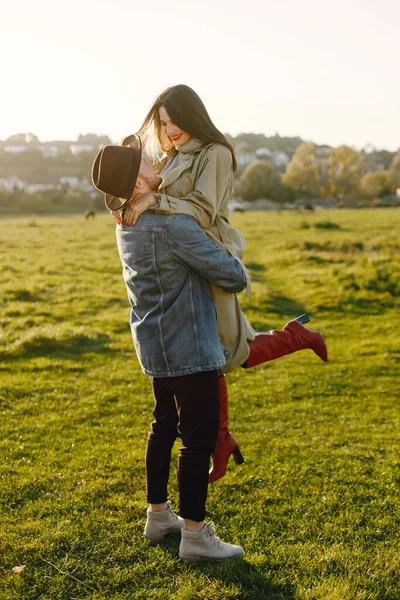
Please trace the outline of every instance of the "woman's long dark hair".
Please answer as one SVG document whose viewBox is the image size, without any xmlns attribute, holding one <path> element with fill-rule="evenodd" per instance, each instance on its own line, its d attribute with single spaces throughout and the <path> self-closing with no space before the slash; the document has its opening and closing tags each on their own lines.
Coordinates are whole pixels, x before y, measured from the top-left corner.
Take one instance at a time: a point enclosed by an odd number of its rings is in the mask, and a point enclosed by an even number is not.
<svg viewBox="0 0 400 600">
<path fill-rule="evenodd" d="M 232 155 L 233 171 L 237 168 L 235 153 L 233 148 L 226 138 L 215 126 L 211 120 L 206 108 L 199 96 L 188 86 L 181 84 L 166 89 L 158 96 L 146 117 L 138 133 L 144 140 L 145 146 L 149 153 L 153 154 L 152 144 L 155 138 L 162 151 L 167 152 L 173 148 L 174 144 L 162 128 L 159 113 L 160 106 L 164 107 L 172 121 L 183 131 L 205 144 L 218 143 L 227 147 Z"/>
</svg>

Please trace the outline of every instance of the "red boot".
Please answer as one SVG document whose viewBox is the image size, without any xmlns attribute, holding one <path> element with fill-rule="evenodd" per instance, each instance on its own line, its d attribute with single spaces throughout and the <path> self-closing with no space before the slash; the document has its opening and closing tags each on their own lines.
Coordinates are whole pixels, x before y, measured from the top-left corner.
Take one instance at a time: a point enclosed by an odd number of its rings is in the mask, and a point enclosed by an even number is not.
<svg viewBox="0 0 400 600">
<path fill-rule="evenodd" d="M 253 341 L 249 341 L 250 353 L 249 357 L 244 365 L 244 368 L 249 368 L 304 349 L 310 349 L 314 351 L 320 359 L 327 363 L 328 357 L 326 344 L 321 334 L 306 328 L 301 324 L 309 321 L 308 315 L 302 315 L 296 319 L 289 321 L 282 330 L 278 331 L 274 330 L 268 332 L 256 334 L 256 337 Z"/>
<path fill-rule="evenodd" d="M 219 377 L 219 394 L 220 402 L 219 423 L 218 436 L 214 452 L 212 456 L 212 467 L 209 473 L 209 483 L 213 482 L 221 478 L 226 474 L 227 464 L 232 453 L 236 464 L 242 464 L 244 460 L 236 440 L 228 430 L 228 394 L 225 376 Z"/>
</svg>

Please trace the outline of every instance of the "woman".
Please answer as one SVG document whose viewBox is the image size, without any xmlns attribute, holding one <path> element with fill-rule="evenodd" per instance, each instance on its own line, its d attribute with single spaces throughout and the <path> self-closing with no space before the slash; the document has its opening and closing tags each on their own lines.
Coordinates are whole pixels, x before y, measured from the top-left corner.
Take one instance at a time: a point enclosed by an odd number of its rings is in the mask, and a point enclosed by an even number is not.
<svg viewBox="0 0 400 600">
<path fill-rule="evenodd" d="M 166 155 L 152 167 L 163 179 L 157 193 L 134 197 L 124 211 L 123 218 L 125 225 L 135 225 L 141 213 L 149 209 L 169 214 L 181 213 L 189 215 L 196 219 L 213 241 L 238 260 L 242 261 L 245 244 L 242 234 L 230 224 L 228 204 L 233 194 L 233 172 L 237 168 L 234 150 L 225 137 L 213 124 L 201 99 L 191 88 L 185 85 L 176 85 L 165 90 L 155 101 L 138 132 L 150 157 L 160 148 Z M 327 362 L 327 351 L 325 343 L 321 335 L 305 328 L 302 324 L 310 320 L 305 315 L 288 323 L 283 330 L 263 333 L 256 333 L 242 312 L 236 295 L 225 292 L 220 287 L 212 286 L 216 307 L 219 337 L 227 352 L 227 363 L 222 373 L 227 373 L 240 366 L 248 368 L 306 348 L 311 349 L 323 360 Z M 243 461 L 237 442 L 228 430 L 228 398 L 225 378 L 223 374 L 219 380 L 220 400 L 220 416 L 218 440 L 213 456 L 213 467 L 210 473 L 210 483 L 225 475 L 227 462 L 232 453 L 237 463 Z M 121 143 L 129 145 L 129 137 Z"/>
</svg>

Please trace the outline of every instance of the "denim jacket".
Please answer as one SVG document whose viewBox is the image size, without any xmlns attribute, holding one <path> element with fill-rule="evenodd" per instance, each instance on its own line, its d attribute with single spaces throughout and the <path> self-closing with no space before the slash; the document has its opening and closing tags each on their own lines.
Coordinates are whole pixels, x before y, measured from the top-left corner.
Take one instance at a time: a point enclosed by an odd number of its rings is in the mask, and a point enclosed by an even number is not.
<svg viewBox="0 0 400 600">
<path fill-rule="evenodd" d="M 232 154 L 228 148 L 220 144 L 214 144 L 203 146 L 199 143 L 198 149 L 191 152 L 184 152 L 177 166 L 164 174 L 163 169 L 175 154 L 174 150 L 153 168 L 163 176 L 163 180 L 155 196 L 159 203 L 150 209 L 170 215 L 179 213 L 194 217 L 213 241 L 235 258 L 242 260 L 245 246 L 245 240 L 241 233 L 230 224 L 228 204 L 232 197 L 233 185 Z M 255 339 L 255 332 L 241 309 L 237 295 L 224 292 L 219 286 L 212 286 L 217 315 L 218 331 L 220 339 L 229 355 L 222 372 L 228 373 L 242 364 L 247 360 L 250 351 L 248 341 Z M 249 278 L 246 292 L 250 293 Z M 181 149 L 191 144 L 191 139 Z"/>
<path fill-rule="evenodd" d="M 225 365 L 227 353 L 220 341 L 218 336 L 215 303 L 209 283 L 222 287 L 227 292 L 239 292 L 246 288 L 246 275 L 240 263 L 214 244 L 193 218 L 185 215 L 168 215 L 146 211 L 134 227 L 117 226 L 117 238 L 118 248 L 123 267 L 123 274 L 131 307 L 131 328 L 137 355 L 143 371 L 153 377 L 179 376 L 202 371 L 221 369 Z"/>
</svg>

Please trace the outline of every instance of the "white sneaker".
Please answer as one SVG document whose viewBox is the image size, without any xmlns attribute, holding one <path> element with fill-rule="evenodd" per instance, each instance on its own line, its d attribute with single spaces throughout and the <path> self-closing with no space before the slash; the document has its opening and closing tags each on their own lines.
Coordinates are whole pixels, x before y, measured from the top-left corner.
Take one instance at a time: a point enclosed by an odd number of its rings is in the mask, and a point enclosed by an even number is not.
<svg viewBox="0 0 400 600">
<path fill-rule="evenodd" d="M 147 519 L 144 531 L 145 538 L 151 541 L 156 542 L 162 540 L 167 533 L 180 532 L 183 526 L 183 519 L 174 513 L 171 509 L 169 500 L 168 503 L 167 509 L 160 512 L 151 511 L 149 506 L 147 513 Z"/>
<path fill-rule="evenodd" d="M 214 522 L 205 523 L 201 531 L 189 531 L 182 528 L 182 535 L 179 553 L 179 558 L 187 562 L 196 562 L 202 560 L 221 560 L 241 556 L 245 553 L 242 547 L 222 542 L 215 534 L 216 528 Z"/>
</svg>

